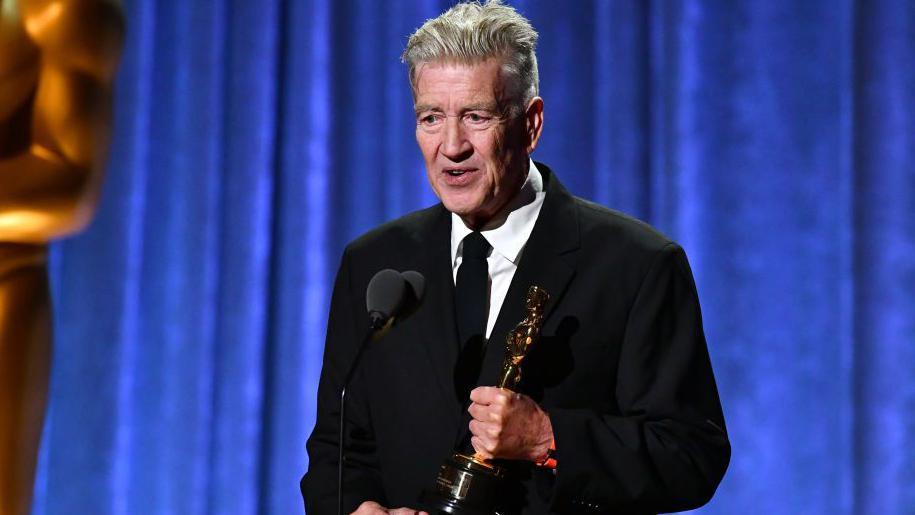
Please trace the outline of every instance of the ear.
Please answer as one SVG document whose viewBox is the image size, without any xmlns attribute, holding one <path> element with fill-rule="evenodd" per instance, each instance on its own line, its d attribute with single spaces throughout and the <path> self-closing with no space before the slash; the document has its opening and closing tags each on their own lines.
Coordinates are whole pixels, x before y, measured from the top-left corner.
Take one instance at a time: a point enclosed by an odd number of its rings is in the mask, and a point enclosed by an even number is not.
<svg viewBox="0 0 915 515">
<path fill-rule="evenodd" d="M 534 97 L 529 102 L 526 108 L 525 115 L 525 131 L 527 142 L 527 153 L 530 154 L 536 149 L 542 131 L 543 121 L 543 108 L 544 104 L 541 97 Z"/>
</svg>

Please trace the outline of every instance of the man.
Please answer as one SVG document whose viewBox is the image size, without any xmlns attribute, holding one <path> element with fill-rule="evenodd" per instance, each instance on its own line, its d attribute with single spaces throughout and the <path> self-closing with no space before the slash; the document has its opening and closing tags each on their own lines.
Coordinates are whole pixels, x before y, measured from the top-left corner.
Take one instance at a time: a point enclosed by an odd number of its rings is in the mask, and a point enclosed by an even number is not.
<svg viewBox="0 0 915 515">
<path fill-rule="evenodd" d="M 54 239 L 74 234 L 89 222 L 97 200 L 110 125 L 111 87 L 125 31 L 122 10 L 118 0 L 0 0 L 0 515 L 24 515 L 31 512 L 30 503 L 49 380 L 51 356 L 51 315 L 46 262 L 47 244 Z"/>
<path fill-rule="evenodd" d="M 549 167 L 529 160 L 543 130 L 543 100 L 537 96 L 536 33 L 525 19 L 509 7 L 493 2 L 485 4 L 459 4 L 413 33 L 404 54 L 413 91 L 417 122 L 416 137 L 426 163 L 428 179 L 441 204 L 388 223 L 352 242 L 344 253 L 332 300 L 316 425 L 308 444 L 311 467 L 301 483 L 307 511 L 312 515 L 336 512 L 338 389 L 368 321 L 362 300 L 369 279 L 380 269 L 417 270 L 427 278 L 426 295 L 419 309 L 370 346 L 350 389 L 346 446 L 345 509 L 359 514 L 416 513 L 420 492 L 432 484 L 442 460 L 458 447 L 509 463 L 519 490 L 505 493 L 504 513 L 651 513 L 689 509 L 709 501 L 726 469 L 730 450 L 702 330 L 697 295 L 682 249 L 641 222 L 569 195 Z M 506 336 L 523 317 L 524 297 L 530 285 L 542 286 L 552 297 L 543 322 L 542 337 L 525 360 L 518 394 L 493 388 L 501 365 Z"/>
</svg>

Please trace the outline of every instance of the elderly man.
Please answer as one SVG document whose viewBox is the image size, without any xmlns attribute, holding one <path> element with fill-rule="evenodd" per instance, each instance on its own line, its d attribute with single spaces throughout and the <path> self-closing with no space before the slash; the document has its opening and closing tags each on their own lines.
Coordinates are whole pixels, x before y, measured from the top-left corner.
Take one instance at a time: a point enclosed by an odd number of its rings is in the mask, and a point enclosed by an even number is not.
<svg viewBox="0 0 915 515">
<path fill-rule="evenodd" d="M 308 444 L 310 468 L 301 485 L 309 514 L 336 512 L 338 391 L 343 377 L 353 359 L 366 318 L 363 300 L 369 279 L 382 268 L 419 270 L 427 279 L 426 296 L 419 309 L 370 346 L 350 388 L 344 481 L 345 509 L 360 514 L 417 512 L 421 492 L 432 484 L 443 458 L 460 448 L 507 464 L 517 489 L 506 490 L 500 513 L 652 513 L 694 508 L 710 500 L 728 464 L 730 448 L 703 334 L 695 286 L 682 248 L 641 222 L 570 195 L 550 168 L 530 160 L 543 128 L 544 101 L 539 97 L 535 46 L 537 35 L 527 20 L 509 7 L 493 2 L 459 4 L 413 33 L 404 52 L 414 97 L 417 141 L 424 157 L 429 182 L 442 203 L 385 224 L 352 242 L 344 252 L 332 300 L 316 425 Z M 540 286 L 553 295 L 543 321 L 542 338 L 523 363 L 524 375 L 517 393 L 495 388 L 507 335 L 523 317 L 524 295 L 530 285 Z"/>
</svg>

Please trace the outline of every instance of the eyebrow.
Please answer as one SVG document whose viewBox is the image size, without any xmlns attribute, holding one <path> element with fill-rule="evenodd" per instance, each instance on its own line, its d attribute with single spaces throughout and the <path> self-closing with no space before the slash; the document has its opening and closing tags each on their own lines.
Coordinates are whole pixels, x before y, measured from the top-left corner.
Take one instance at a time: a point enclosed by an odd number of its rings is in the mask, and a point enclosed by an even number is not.
<svg viewBox="0 0 915 515">
<path fill-rule="evenodd" d="M 478 103 L 476 104 L 472 104 L 465 106 L 464 111 L 473 111 L 478 110 L 496 112 L 500 109 L 496 103 Z"/>
<path fill-rule="evenodd" d="M 414 105 L 414 110 L 417 114 L 421 112 L 428 111 L 440 111 L 442 110 L 429 104 L 420 104 L 415 106 Z"/>
</svg>

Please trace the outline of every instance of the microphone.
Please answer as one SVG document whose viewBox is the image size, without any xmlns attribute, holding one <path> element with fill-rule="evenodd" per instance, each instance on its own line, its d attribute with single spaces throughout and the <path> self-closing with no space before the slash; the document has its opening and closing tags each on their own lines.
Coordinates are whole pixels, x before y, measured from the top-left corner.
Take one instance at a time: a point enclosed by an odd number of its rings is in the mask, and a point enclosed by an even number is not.
<svg viewBox="0 0 915 515">
<path fill-rule="evenodd" d="M 369 282 L 366 293 L 366 305 L 370 320 L 370 327 L 375 330 L 381 329 L 391 318 L 399 316 L 405 317 L 412 313 L 419 304 L 424 292 L 424 277 L 419 272 L 413 271 L 400 272 L 390 269 L 384 269 L 375 274 Z"/>
<path fill-rule="evenodd" d="M 412 299 L 412 305 L 408 304 L 405 310 L 404 316 L 411 314 L 419 304 L 423 297 L 424 292 L 425 280 L 424 276 L 420 273 L 416 271 L 410 270 L 402 273 L 403 277 L 409 286 L 408 293 L 413 295 L 407 299 Z"/>
<path fill-rule="evenodd" d="M 343 515 L 343 473 L 344 467 L 346 390 L 366 349 L 368 341 L 382 333 L 392 319 L 407 317 L 417 309 L 423 298 L 425 282 L 424 276 L 416 271 L 399 272 L 391 269 L 383 269 L 375 274 L 369 282 L 366 292 L 366 306 L 369 318 L 368 332 L 361 342 L 356 354 L 344 379 L 340 392 L 338 455 L 338 514 Z"/>
</svg>

